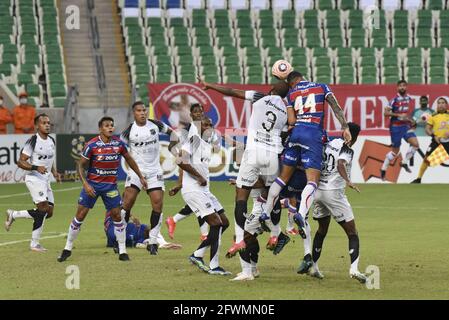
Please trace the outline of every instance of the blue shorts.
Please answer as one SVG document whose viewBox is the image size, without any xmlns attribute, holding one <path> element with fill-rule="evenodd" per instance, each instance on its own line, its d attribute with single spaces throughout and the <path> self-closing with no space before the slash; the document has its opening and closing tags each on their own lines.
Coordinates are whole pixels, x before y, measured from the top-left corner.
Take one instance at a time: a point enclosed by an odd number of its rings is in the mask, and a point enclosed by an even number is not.
<svg viewBox="0 0 449 320">
<path fill-rule="evenodd" d="M 136 243 L 141 243 L 145 240 L 144 235 L 145 228 L 148 227 L 144 224 L 140 225 L 139 229 L 134 223 L 128 223 L 126 229 L 126 247 L 135 247 Z M 116 237 L 114 231 L 114 225 L 111 219 L 111 223 L 108 225 L 107 230 L 105 230 L 107 238 L 107 247 L 114 247 L 116 241 Z"/>
<path fill-rule="evenodd" d="M 282 198 L 291 198 L 296 197 L 296 198 L 299 202 L 301 198 L 301 194 L 304 188 L 307 184 L 307 178 L 305 172 L 302 170 L 295 170 L 294 174 L 293 174 L 288 183 L 282 190 L 280 194 L 281 199 Z"/>
<path fill-rule="evenodd" d="M 390 129 L 390 133 L 392 145 L 395 148 L 399 148 L 401 145 L 401 139 L 404 139 L 406 142 L 409 138 L 416 137 L 416 135 L 414 131 L 410 130 L 410 126 L 391 126 Z"/>
<path fill-rule="evenodd" d="M 324 144 L 323 139 L 324 133 L 323 129 L 315 125 L 312 125 L 299 123 L 293 128 L 290 139 L 289 145 L 284 154 L 284 158 L 283 165 L 296 166 L 300 165 L 305 169 L 312 169 L 321 170 L 322 166 Z"/>
<path fill-rule="evenodd" d="M 92 209 L 96 202 L 98 197 L 102 196 L 101 197 L 105 206 L 106 210 L 110 210 L 114 208 L 120 207 L 121 203 L 121 199 L 117 184 L 108 184 L 96 183 L 88 180 L 88 182 L 94 189 L 97 197 L 90 197 L 84 189 L 81 191 L 78 203 L 83 206 Z"/>
</svg>

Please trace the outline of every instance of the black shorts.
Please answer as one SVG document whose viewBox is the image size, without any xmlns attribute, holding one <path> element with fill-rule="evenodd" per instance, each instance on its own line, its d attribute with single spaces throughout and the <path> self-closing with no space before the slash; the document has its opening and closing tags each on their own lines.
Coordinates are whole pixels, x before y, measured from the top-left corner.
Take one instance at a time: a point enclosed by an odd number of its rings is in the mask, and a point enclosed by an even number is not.
<svg viewBox="0 0 449 320">
<path fill-rule="evenodd" d="M 440 145 L 432 138 L 431 144 L 429 146 L 426 152 L 426 157 L 433 153 L 433 151 Z M 449 142 L 444 142 L 446 143 L 441 143 L 445 149 L 448 154 L 449 154 Z"/>
</svg>

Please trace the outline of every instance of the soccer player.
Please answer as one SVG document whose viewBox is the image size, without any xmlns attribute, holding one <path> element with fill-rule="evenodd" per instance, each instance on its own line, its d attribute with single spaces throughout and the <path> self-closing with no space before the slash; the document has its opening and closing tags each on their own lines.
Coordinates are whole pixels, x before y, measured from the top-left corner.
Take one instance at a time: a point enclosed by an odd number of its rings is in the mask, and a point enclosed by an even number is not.
<svg viewBox="0 0 449 320">
<path fill-rule="evenodd" d="M 420 108 L 416 108 L 413 113 L 412 117 L 416 124 L 415 133 L 418 136 L 425 136 L 426 134 L 425 127 L 426 129 L 427 119 L 433 115 L 433 111 L 430 107 L 429 109 L 428 101 L 428 97 L 426 96 L 421 96 L 420 99 Z"/>
<path fill-rule="evenodd" d="M 165 222 L 167 226 L 170 239 L 173 239 L 177 223 L 182 220 L 190 216 L 193 212 L 190 207 L 187 205 L 180 210 L 172 217 L 168 217 Z M 204 109 L 202 105 L 198 103 L 193 103 L 190 108 L 190 116 L 193 122 L 197 121 L 201 121 L 204 117 Z M 196 127 L 191 123 L 181 130 L 180 139 L 180 145 L 187 140 L 190 130 L 196 130 Z M 203 218 L 197 217 L 200 228 L 201 236 L 201 240 L 205 240 L 209 229 L 207 224 Z M 181 169 L 179 173 L 178 183 L 174 187 L 169 190 L 169 195 L 172 196 L 176 195 L 182 188 L 182 182 L 183 172 Z"/>
<path fill-rule="evenodd" d="M 397 82 L 397 96 L 390 101 L 389 105 L 385 109 L 384 115 L 390 117 L 390 133 L 392 144 L 392 149 L 386 156 L 381 169 L 381 176 L 382 180 L 385 180 L 386 172 L 390 164 L 399 154 L 402 139 L 404 139 L 410 146 L 401 165 L 408 173 L 412 173 L 407 163 L 419 148 L 418 140 L 415 133 L 412 128 L 414 121 L 408 115 L 411 98 L 407 93 L 407 83 L 404 79 Z"/>
<path fill-rule="evenodd" d="M 432 140 L 430 145 L 426 153 L 426 156 L 420 167 L 418 177 L 411 183 L 420 183 L 423 176 L 429 165 L 427 157 L 432 154 L 435 149 L 441 144 L 449 154 L 449 121 L 448 102 L 445 98 L 441 97 L 437 101 L 437 113 L 432 116 L 427 122 L 426 129 L 426 133 L 430 136 L 432 136 Z"/>
<path fill-rule="evenodd" d="M 268 194 L 266 211 L 262 218 L 268 219 L 281 191 L 287 184 L 300 162 L 306 173 L 307 179 L 307 184 L 302 191 L 299 211 L 300 215 L 296 215 L 300 234 L 302 238 L 306 238 L 306 226 L 304 221 L 306 216 L 313 201 L 315 192 L 319 182 L 323 155 L 324 139 L 325 134 L 323 129 L 324 109 L 324 102 L 327 101 L 341 125 L 343 130 L 343 137 L 347 143 L 351 140 L 351 136 L 343 111 L 329 87 L 325 84 L 306 81 L 300 72 L 294 71 L 286 78 L 290 89 L 287 95 L 288 107 L 288 118 L 289 125 L 294 125 L 290 137 L 289 147 L 286 151 L 284 157 L 282 170 L 279 176 L 271 186 Z"/>
<path fill-rule="evenodd" d="M 42 113 L 35 117 L 34 124 L 37 128 L 37 133 L 30 137 L 21 152 L 19 160 L 17 164 L 19 168 L 28 171 L 25 177 L 25 183 L 36 206 L 36 208 L 28 210 L 17 210 L 8 209 L 7 212 L 5 226 L 6 231 L 9 231 L 13 222 L 17 219 L 33 219 L 33 225 L 30 249 L 36 252 L 43 252 L 48 251 L 39 242 L 44 225 L 44 220 L 52 217 L 54 208 L 54 198 L 52 189 L 50 183 L 50 172 L 60 182 L 61 178 L 54 165 L 56 150 L 55 140 L 50 135 L 50 119 L 46 114 Z"/>
<path fill-rule="evenodd" d="M 345 144 L 344 140 L 340 138 L 331 140 L 327 145 L 325 151 L 325 159 L 319 186 L 315 199 L 315 204 L 313 212 L 313 218 L 318 221 L 319 226 L 314 238 L 313 243 L 312 257 L 306 256 L 298 269 L 298 273 L 307 273 L 312 268 L 310 275 L 322 279 L 323 276 L 318 267 L 318 260 L 321 254 L 324 240 L 328 230 L 331 215 L 341 226 L 347 235 L 349 243 L 349 252 L 351 264 L 349 273 L 350 277 L 356 279 L 362 283 L 366 283 L 366 276 L 358 271 L 359 254 L 359 239 L 351 206 L 345 194 L 345 187 L 347 186 L 359 192 L 361 191 L 351 182 L 350 175 L 351 168 L 354 152 L 351 147 L 356 141 L 361 128 L 356 123 L 348 123 L 352 139 L 349 144 Z"/>
<path fill-rule="evenodd" d="M 145 224 L 141 224 L 139 219 L 136 217 L 131 215 L 129 218 L 129 221 L 126 226 L 126 247 L 146 248 L 149 241 L 150 227 Z M 114 224 L 110 212 L 106 212 L 104 223 L 104 230 L 107 237 L 107 247 L 113 247 L 115 252 L 118 253 L 117 242 L 114 229 Z M 171 243 L 167 242 L 164 238 L 160 232 L 157 238 L 159 248 L 174 249 L 179 249 L 183 247 L 179 244 Z"/>
<path fill-rule="evenodd" d="M 98 123 L 100 135 L 90 140 L 86 145 L 77 164 L 77 172 L 83 184 L 83 189 L 80 194 L 76 215 L 71 222 L 65 247 L 61 254 L 57 260 L 61 263 L 71 256 L 73 245 L 80 231 L 80 229 L 90 209 L 92 209 L 99 195 L 102 199 L 107 211 L 110 211 L 114 226 L 115 235 L 118 242 L 119 252 L 119 260 L 124 261 L 128 261 L 129 257 L 126 251 L 126 223 L 124 219 L 121 215 L 121 199 L 117 184 L 117 177 L 122 155 L 131 169 L 136 173 L 141 187 L 146 190 L 148 185 L 146 179 L 142 174 L 136 162 L 128 152 L 127 148 L 124 142 L 117 137 L 113 136 L 114 129 L 114 120 L 110 117 L 102 117 Z M 88 167 L 88 173 L 86 179 L 84 170 Z"/>
<path fill-rule="evenodd" d="M 270 186 L 278 174 L 279 170 L 279 158 L 280 154 L 283 150 L 281 134 L 286 128 L 287 122 L 287 111 L 283 98 L 287 95 L 288 88 L 284 80 L 273 85 L 268 95 L 254 91 L 246 91 L 229 88 L 208 83 L 199 79 L 204 90 L 211 89 L 219 92 L 225 95 L 232 96 L 251 101 L 253 106 L 251 115 L 248 126 L 248 133 L 247 142 L 238 174 L 236 184 L 235 225 L 235 242 L 228 251 L 228 256 L 234 255 L 245 247 L 244 234 L 245 216 L 247 212 L 247 202 L 252 188 L 260 177 L 264 182 L 266 187 Z M 275 210 L 280 213 L 280 202 Z"/>
<path fill-rule="evenodd" d="M 190 261 L 204 271 L 214 275 L 227 275 L 231 274 L 219 266 L 219 250 L 222 234 L 230 224 L 225 214 L 224 209 L 215 196 L 210 192 L 209 185 L 209 166 L 212 147 L 210 143 L 213 134 L 212 123 L 209 118 L 203 118 L 197 131 L 192 131 L 187 140 L 182 147 L 181 156 L 177 161 L 179 166 L 184 172 L 182 183 L 182 195 L 184 200 L 197 216 L 204 218 L 210 227 L 207 237 L 193 253 L 189 258 Z M 205 265 L 203 258 L 207 249 L 210 245 L 210 262 L 209 267 Z"/>
<path fill-rule="evenodd" d="M 139 168 L 147 181 L 148 188 L 146 191 L 150 199 L 152 208 L 150 219 L 150 225 L 149 244 L 147 249 L 151 255 L 157 255 L 158 249 L 157 239 L 161 227 L 163 214 L 162 212 L 164 191 L 165 189 L 163 175 L 163 171 L 160 165 L 160 149 L 159 134 L 164 133 L 170 135 L 175 135 L 172 129 L 163 123 L 157 120 L 148 119 L 148 112 L 143 102 L 138 101 L 133 104 L 132 108 L 134 117 L 134 122 L 123 131 L 120 137 L 128 146 L 130 154 L 135 160 Z M 133 170 L 129 170 L 125 185 L 121 214 L 127 221 L 137 197 L 142 188 L 139 177 Z M 177 143 L 174 137 L 170 143 Z M 168 149 L 171 150 L 171 145 Z"/>
</svg>

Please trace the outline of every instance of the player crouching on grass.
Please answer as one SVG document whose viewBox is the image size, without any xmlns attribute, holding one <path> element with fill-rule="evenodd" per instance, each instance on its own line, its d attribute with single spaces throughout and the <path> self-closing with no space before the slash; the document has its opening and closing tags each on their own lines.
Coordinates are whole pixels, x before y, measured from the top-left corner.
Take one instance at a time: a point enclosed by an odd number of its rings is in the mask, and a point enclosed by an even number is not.
<svg viewBox="0 0 449 320">
<path fill-rule="evenodd" d="M 319 226 L 314 238 L 313 243 L 312 257 L 306 256 L 302 262 L 297 272 L 301 274 L 307 273 L 312 268 L 309 274 L 314 277 L 321 279 L 324 277 L 318 267 L 318 260 L 321 254 L 324 240 L 328 230 L 331 216 L 339 223 L 346 233 L 349 241 L 349 252 L 351 264 L 349 273 L 350 277 L 355 279 L 364 284 L 367 279 L 365 275 L 359 272 L 358 268 L 359 256 L 359 239 L 351 206 L 345 194 L 345 187 L 347 186 L 359 192 L 361 191 L 351 182 L 350 175 L 354 151 L 350 148 L 356 142 L 360 129 L 359 125 L 352 123 L 348 124 L 352 139 L 347 145 L 342 138 L 333 139 L 326 145 L 324 153 L 324 164 L 321 174 L 320 181 L 315 198 L 315 205 L 313 211 L 313 218 L 318 221 Z"/>
<path fill-rule="evenodd" d="M 181 152 L 181 157 L 177 159 L 178 166 L 184 171 L 182 183 L 182 196 L 185 202 L 197 216 L 204 218 L 210 227 L 209 232 L 206 239 L 202 241 L 199 247 L 189 258 L 190 261 L 203 271 L 215 275 L 229 275 L 230 273 L 219 266 L 219 250 L 222 233 L 229 227 L 229 222 L 222 206 L 214 195 L 209 191 L 209 165 L 211 157 L 211 151 L 212 147 L 210 142 L 214 133 L 211 120 L 205 116 L 199 124 L 193 123 L 200 126 L 195 130 L 190 131 L 188 139 L 184 142 Z M 203 258 L 208 247 L 210 247 L 210 263 L 209 267 L 205 265 Z"/>
<path fill-rule="evenodd" d="M 77 166 L 77 172 L 83 184 L 83 188 L 79 198 L 77 212 L 70 225 L 66 245 L 60 256 L 57 260 L 61 262 L 65 261 L 71 254 L 73 244 L 79 233 L 82 225 L 90 209 L 92 209 L 98 197 L 101 196 L 107 211 L 110 211 L 114 226 L 114 231 L 118 242 L 119 250 L 119 260 L 124 261 L 128 261 L 129 257 L 126 251 L 126 223 L 120 212 L 121 206 L 121 199 L 117 184 L 118 169 L 121 162 L 121 156 L 123 156 L 129 166 L 137 175 L 143 188 L 147 190 L 147 183 L 134 159 L 130 155 L 124 142 L 117 137 L 113 136 L 114 129 L 114 120 L 109 117 L 102 117 L 98 124 L 100 135 L 90 140 L 86 145 Z M 88 173 L 86 179 L 84 169 L 88 166 Z"/>
</svg>

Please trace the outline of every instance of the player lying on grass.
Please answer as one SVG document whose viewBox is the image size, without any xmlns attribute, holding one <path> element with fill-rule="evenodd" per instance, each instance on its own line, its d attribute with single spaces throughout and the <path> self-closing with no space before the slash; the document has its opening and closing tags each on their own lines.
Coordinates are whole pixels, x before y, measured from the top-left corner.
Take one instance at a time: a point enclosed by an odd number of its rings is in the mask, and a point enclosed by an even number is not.
<svg viewBox="0 0 449 320">
<path fill-rule="evenodd" d="M 54 198 L 52 189 L 50 183 L 50 173 L 60 182 L 61 179 L 55 168 L 54 163 L 56 151 L 56 147 L 54 139 L 50 135 L 50 118 L 45 114 L 40 114 L 34 118 L 34 123 L 37 128 L 37 133 L 31 136 L 21 151 L 20 157 L 17 164 L 19 168 L 27 171 L 25 178 L 25 183 L 29 191 L 36 208 L 28 210 L 17 210 L 7 209 L 6 214 L 5 230 L 9 231 L 13 222 L 17 219 L 33 219 L 33 226 L 30 246 L 30 250 L 37 252 L 43 252 L 48 251 L 40 243 L 40 238 L 43 230 L 45 219 L 52 217 L 54 206 Z"/>
<path fill-rule="evenodd" d="M 198 79 L 204 90 L 211 89 L 226 95 L 248 100 L 252 102 L 252 111 L 248 126 L 248 134 L 246 147 L 242 159 L 237 178 L 236 185 L 235 210 L 234 212 L 235 222 L 235 242 L 228 251 L 229 255 L 233 255 L 245 246 L 244 235 L 245 216 L 247 213 L 247 202 L 251 191 L 256 181 L 260 178 L 265 182 L 265 187 L 269 187 L 277 177 L 279 170 L 279 156 L 283 149 L 282 142 L 281 133 L 287 129 L 287 112 L 285 104 L 283 100 L 287 94 L 288 88 L 287 84 L 282 81 L 277 83 L 272 86 L 268 94 L 252 91 L 239 90 L 208 83 Z M 281 212 L 280 203 L 274 211 Z"/>
<path fill-rule="evenodd" d="M 429 165 L 429 161 L 427 159 L 441 143 L 445 149 L 449 154 L 449 123 L 448 102 L 445 98 L 441 97 L 437 101 L 437 112 L 433 116 L 428 119 L 425 130 L 428 135 L 432 137 L 432 141 L 427 150 L 425 158 L 420 167 L 419 172 L 418 178 L 411 183 L 420 183 L 423 176 Z"/>
<path fill-rule="evenodd" d="M 160 147 L 159 134 L 163 133 L 170 136 L 170 140 L 169 151 L 171 151 L 178 139 L 173 130 L 163 123 L 157 120 L 148 120 L 148 112 L 146 107 L 142 101 L 136 101 L 132 107 L 134 121 L 127 129 L 123 131 L 120 137 L 127 145 L 130 153 L 134 158 L 145 178 L 148 186 L 146 192 L 150 199 L 152 209 L 150 217 L 150 231 L 148 245 L 147 249 L 151 255 L 157 255 L 158 251 L 158 237 L 161 228 L 163 213 L 162 214 L 163 200 L 165 187 L 163 175 L 163 171 L 160 164 Z M 138 176 L 133 170 L 129 170 L 126 180 L 121 213 L 122 217 L 127 221 L 138 195 L 142 189 L 142 185 Z"/>
<path fill-rule="evenodd" d="M 129 217 L 129 221 L 126 226 L 126 247 L 146 248 L 149 241 L 150 234 L 151 228 L 145 224 L 141 224 L 139 219 L 132 215 Z M 111 247 L 114 248 L 114 252 L 118 253 L 118 245 L 114 229 L 114 224 L 110 212 L 106 212 L 105 216 L 104 225 L 104 229 L 107 239 L 107 247 Z M 170 243 L 165 240 L 160 232 L 157 237 L 158 246 L 162 249 L 179 249 L 183 247 L 178 244 L 174 243 Z"/>
<path fill-rule="evenodd" d="M 345 194 L 345 187 L 347 186 L 359 192 L 361 191 L 351 182 L 350 175 L 351 168 L 354 152 L 351 148 L 356 141 L 361 128 L 356 124 L 352 123 L 348 123 L 349 129 L 352 137 L 350 143 L 346 144 L 342 138 L 333 139 L 326 146 L 324 154 L 324 164 L 317 193 L 316 192 L 315 203 L 313 211 L 313 218 L 318 221 L 319 226 L 313 241 L 312 259 L 306 257 L 301 263 L 297 273 L 303 274 L 308 272 L 311 267 L 310 275 L 322 280 L 323 276 L 318 267 L 318 261 L 322 252 L 323 243 L 327 233 L 331 216 L 338 222 L 345 232 L 348 238 L 349 248 L 349 252 L 351 264 L 349 272 L 350 277 L 356 279 L 362 283 L 366 282 L 366 276 L 358 271 L 359 254 L 359 239 L 354 219 L 352 208 Z"/>
<path fill-rule="evenodd" d="M 227 218 L 223 207 L 218 200 L 211 192 L 209 188 L 209 165 L 211 157 L 212 149 L 211 141 L 215 132 L 212 127 L 212 121 L 208 118 L 203 118 L 197 130 L 192 130 L 188 138 L 182 147 L 181 153 L 181 157 L 177 159 L 178 166 L 184 171 L 182 185 L 182 195 L 185 202 L 193 211 L 198 216 L 204 218 L 209 225 L 209 232 L 206 238 L 192 254 L 189 258 L 190 261 L 203 271 L 215 275 L 227 275 L 231 274 L 219 266 L 219 251 L 222 233 L 228 228 L 229 222 Z M 203 258 L 206 251 L 210 246 L 210 262 L 209 267 L 204 263 Z M 196 128 L 197 123 L 193 124 Z"/>
<path fill-rule="evenodd" d="M 120 212 L 121 206 L 121 199 L 117 184 L 118 169 L 121 162 L 121 156 L 123 156 L 129 166 L 136 174 L 143 189 L 147 190 L 147 181 L 140 171 L 139 167 L 128 151 L 124 142 L 117 137 L 113 136 L 115 128 L 113 119 L 109 117 L 102 117 L 98 123 L 100 135 L 90 140 L 86 145 L 77 166 L 77 172 L 83 184 L 83 189 L 80 193 L 76 215 L 71 222 L 65 247 L 61 254 L 57 260 L 61 263 L 71 256 L 73 245 L 80 231 L 80 229 L 89 211 L 95 205 L 97 198 L 101 196 L 107 211 L 110 211 L 114 226 L 114 231 L 118 242 L 119 252 L 119 260 L 124 261 L 128 261 L 129 257 L 126 251 L 126 223 Z M 85 169 L 87 167 L 89 172 L 85 178 Z"/>
</svg>

